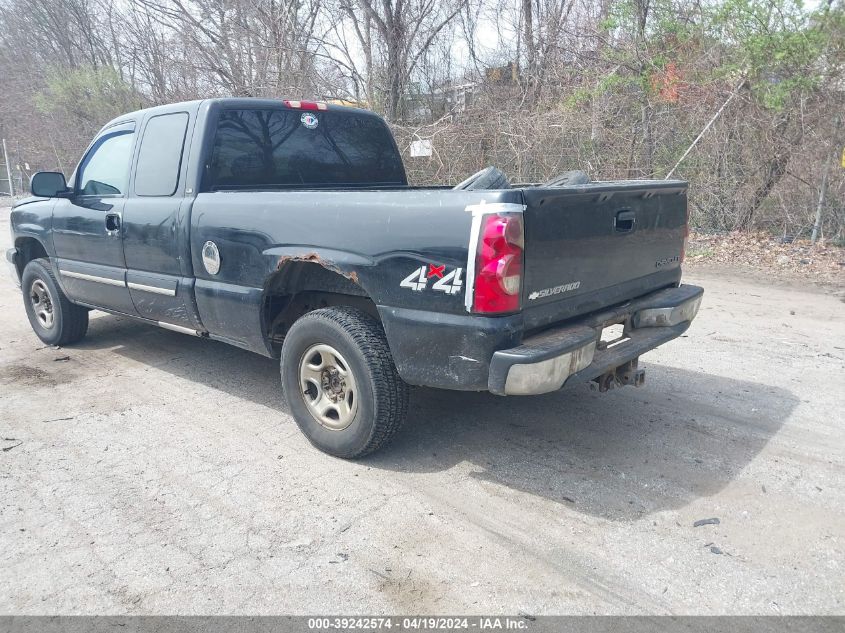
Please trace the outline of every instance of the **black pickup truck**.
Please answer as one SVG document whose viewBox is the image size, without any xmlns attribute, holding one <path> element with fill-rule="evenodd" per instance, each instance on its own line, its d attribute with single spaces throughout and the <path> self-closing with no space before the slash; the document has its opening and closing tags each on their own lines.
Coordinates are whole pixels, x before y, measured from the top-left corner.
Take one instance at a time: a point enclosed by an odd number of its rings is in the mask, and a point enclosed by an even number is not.
<svg viewBox="0 0 845 633">
<path fill-rule="evenodd" d="M 90 308 L 128 316 L 178 332 L 215 339 L 280 360 L 281 380 L 293 416 L 312 444 L 331 454 L 351 458 L 373 452 L 391 439 L 407 414 L 409 385 L 513 395 L 541 394 L 594 379 L 601 389 L 643 381 L 637 357 L 684 332 L 698 311 L 703 289 L 679 283 L 687 229 L 686 183 L 678 181 L 587 182 L 579 171 L 543 185 L 513 185 L 491 168 L 455 187 L 409 187 L 397 145 L 384 121 L 369 111 L 305 101 L 213 99 L 157 107 L 120 116 L 100 130 L 68 182 L 61 173 L 40 172 L 31 179 L 32 197 L 16 203 L 11 215 L 13 245 L 6 255 L 21 285 L 28 319 L 41 341 L 69 346 L 86 335 Z"/>
</svg>

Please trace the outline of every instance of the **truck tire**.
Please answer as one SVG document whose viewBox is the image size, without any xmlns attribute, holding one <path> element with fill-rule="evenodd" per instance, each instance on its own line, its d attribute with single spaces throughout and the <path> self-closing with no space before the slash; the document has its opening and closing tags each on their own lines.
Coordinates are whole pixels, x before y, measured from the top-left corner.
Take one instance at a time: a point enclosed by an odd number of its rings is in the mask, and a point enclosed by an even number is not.
<svg viewBox="0 0 845 633">
<path fill-rule="evenodd" d="M 452 188 L 455 190 L 483 190 L 510 189 L 511 187 L 506 175 L 497 168 L 492 166 L 486 168 L 477 172 L 457 185 Z"/>
<path fill-rule="evenodd" d="M 384 332 L 379 322 L 367 313 L 352 307 L 330 307 L 311 311 L 294 322 L 284 339 L 281 358 L 281 379 L 291 412 L 301 430 L 315 447 L 332 455 L 349 459 L 361 457 L 382 448 L 391 440 L 403 423 L 408 408 L 408 386 L 399 376 L 392 358 Z"/>
<path fill-rule="evenodd" d="M 589 183 L 591 178 L 584 172 L 579 170 L 574 170 L 572 171 L 564 172 L 543 184 L 544 187 L 555 187 L 570 186 Z"/>
<path fill-rule="evenodd" d="M 89 321 L 87 309 L 71 303 L 59 286 L 46 259 L 40 258 L 31 261 L 25 266 L 21 279 L 25 310 L 32 328 L 36 334 L 45 344 L 60 346 L 76 343 L 86 335 Z"/>
</svg>

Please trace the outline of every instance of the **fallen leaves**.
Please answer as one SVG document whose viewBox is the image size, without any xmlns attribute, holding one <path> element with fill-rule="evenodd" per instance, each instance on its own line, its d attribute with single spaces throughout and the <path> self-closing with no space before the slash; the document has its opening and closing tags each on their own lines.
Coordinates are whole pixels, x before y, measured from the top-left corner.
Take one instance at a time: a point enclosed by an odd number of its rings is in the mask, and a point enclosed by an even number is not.
<svg viewBox="0 0 845 633">
<path fill-rule="evenodd" d="M 814 245 L 807 240 L 788 241 L 762 232 L 737 232 L 714 234 L 691 232 L 685 262 L 690 266 L 716 264 L 740 268 L 750 268 L 786 279 L 808 279 L 819 283 L 845 285 L 845 249 L 821 240 Z"/>
</svg>

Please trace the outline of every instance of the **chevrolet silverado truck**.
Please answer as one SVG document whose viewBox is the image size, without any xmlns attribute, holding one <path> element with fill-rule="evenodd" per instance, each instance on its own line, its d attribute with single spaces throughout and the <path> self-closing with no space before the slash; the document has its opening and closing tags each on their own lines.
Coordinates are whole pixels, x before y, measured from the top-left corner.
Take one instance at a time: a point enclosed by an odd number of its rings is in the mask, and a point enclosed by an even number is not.
<svg viewBox="0 0 845 633">
<path fill-rule="evenodd" d="M 589 182 L 582 172 L 570 172 L 545 184 L 511 186 L 501 172 L 489 167 L 455 187 L 409 187 L 399 150 L 384 120 L 369 111 L 304 100 L 209 99 L 145 109 L 113 119 L 95 136 L 69 180 L 58 172 L 39 172 L 31 179 L 31 197 L 16 203 L 11 214 L 13 246 L 7 253 L 33 330 L 44 343 L 65 347 L 85 337 L 92 308 L 183 333 L 221 341 L 280 360 L 281 383 L 294 419 L 314 446 L 337 457 L 356 458 L 382 447 L 396 434 L 408 410 L 409 385 L 510 395 L 542 394 L 595 379 L 600 389 L 643 382 L 638 356 L 684 333 L 699 310 L 703 289 L 680 283 L 687 228 L 686 182 L 674 181 Z"/>
</svg>

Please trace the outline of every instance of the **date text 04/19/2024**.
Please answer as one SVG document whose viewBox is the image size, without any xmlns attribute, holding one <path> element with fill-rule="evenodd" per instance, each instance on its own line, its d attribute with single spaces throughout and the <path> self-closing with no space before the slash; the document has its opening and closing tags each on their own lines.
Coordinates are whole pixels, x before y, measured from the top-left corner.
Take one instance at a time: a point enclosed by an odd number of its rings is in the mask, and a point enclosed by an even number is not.
<svg viewBox="0 0 845 633">
<path fill-rule="evenodd" d="M 513 617 L 493 616 L 456 617 L 418 616 L 416 617 L 332 617 L 323 618 L 317 617 L 308 619 L 308 629 L 312 631 L 345 630 L 406 630 L 410 631 L 419 630 L 477 630 L 482 631 L 505 630 L 528 630 L 530 617 L 520 616 Z"/>
</svg>

